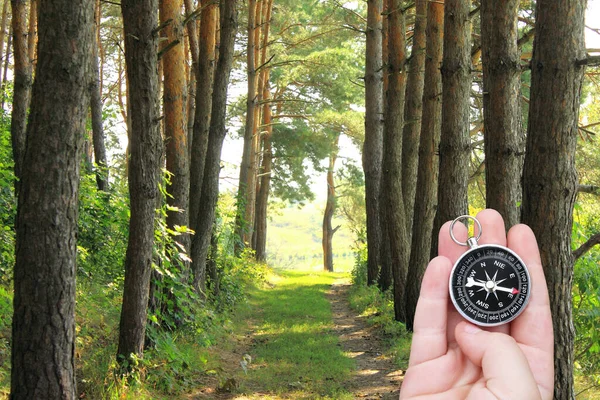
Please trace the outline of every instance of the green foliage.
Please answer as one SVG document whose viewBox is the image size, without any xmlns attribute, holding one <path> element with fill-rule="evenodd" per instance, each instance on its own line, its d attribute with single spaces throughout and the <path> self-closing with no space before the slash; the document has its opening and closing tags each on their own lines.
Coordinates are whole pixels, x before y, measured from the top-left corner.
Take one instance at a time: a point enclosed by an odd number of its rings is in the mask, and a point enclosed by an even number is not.
<svg viewBox="0 0 600 400">
<path fill-rule="evenodd" d="M 14 194 L 14 187 L 15 179 L 13 170 L 14 162 L 13 164 L 10 130 L 10 118 L 3 111 L 0 117 L 0 285 L 8 285 L 12 280 L 12 272 L 15 260 L 14 249 L 15 251 L 15 236 L 14 223 L 16 216 L 16 200 Z"/>
<path fill-rule="evenodd" d="M 363 231 L 356 241 L 353 249 L 354 251 L 354 257 L 355 259 L 353 268 L 351 274 L 352 284 L 356 287 L 362 287 L 367 285 L 367 257 L 368 255 L 367 250 L 366 233 L 367 232 Z"/>
</svg>

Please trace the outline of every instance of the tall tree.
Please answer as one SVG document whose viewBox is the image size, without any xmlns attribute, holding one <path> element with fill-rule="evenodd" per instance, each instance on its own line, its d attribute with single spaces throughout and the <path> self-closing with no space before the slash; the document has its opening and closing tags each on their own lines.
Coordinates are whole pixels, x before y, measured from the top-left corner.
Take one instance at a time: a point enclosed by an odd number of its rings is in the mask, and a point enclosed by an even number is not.
<svg viewBox="0 0 600 400">
<path fill-rule="evenodd" d="M 378 287 L 383 291 L 389 290 L 393 282 L 391 250 L 388 238 L 388 221 L 386 215 L 385 197 L 387 192 L 380 190 L 379 196 L 380 208 L 379 217 L 381 233 L 381 242 L 379 259 L 380 269 L 378 279 Z M 383 94 L 384 98 L 383 107 L 383 114 L 384 134 L 388 120 L 387 97 L 389 82 L 388 66 L 389 60 L 389 35 L 388 26 L 389 18 L 387 17 L 390 9 L 389 4 L 390 0 L 383 0 L 383 13 L 385 17 L 382 22 L 382 49 L 383 83 Z M 383 173 L 381 175 L 381 183 L 380 187 L 385 183 Z"/>
<path fill-rule="evenodd" d="M 243 247 L 250 240 L 253 224 L 255 201 L 256 176 L 255 165 L 253 161 L 253 144 L 256 133 L 255 129 L 256 109 L 258 101 L 257 88 L 258 79 L 257 70 L 256 49 L 257 43 L 255 34 L 258 29 L 256 21 L 259 8 L 256 0 L 248 0 L 248 17 L 246 54 L 247 84 L 246 114 L 244 130 L 244 141 L 242 158 L 240 168 L 238 195 L 238 213 L 236 217 L 236 227 L 237 247 Z"/>
<path fill-rule="evenodd" d="M 32 66 L 31 71 L 35 70 L 35 63 L 37 40 L 37 26 L 38 16 L 39 0 L 30 0 L 28 28 L 27 41 L 27 45 L 28 57 L 30 62 Z"/>
<path fill-rule="evenodd" d="M 128 131 L 129 143 L 129 160 L 128 169 L 130 204 L 129 238 L 125 261 L 125 277 L 122 308 L 119 328 L 118 361 L 125 367 L 131 367 L 132 357 L 142 357 L 145 334 L 150 277 L 152 265 L 155 209 L 159 195 L 158 184 L 160 173 L 160 160 L 162 152 L 162 141 L 159 127 L 158 108 L 158 37 L 155 32 L 158 25 L 158 0 L 121 0 L 121 7 L 123 18 L 125 45 L 125 56 L 129 94 L 128 98 L 131 127 Z"/>
<path fill-rule="evenodd" d="M 411 242 L 410 260 L 408 269 L 405 307 L 406 307 L 406 328 L 412 330 L 417 301 L 419 296 L 422 277 L 430 257 L 432 235 L 438 234 L 432 231 L 437 202 L 439 157 L 438 152 L 441 128 L 442 86 L 442 79 L 440 69 L 442 61 L 444 21 L 444 3 L 440 1 L 427 3 L 427 42 L 426 46 L 425 79 L 427 83 L 424 89 L 423 104 L 416 196 L 414 207 L 414 221 Z"/>
<path fill-rule="evenodd" d="M 16 263 L 14 273 L 14 309 L 12 338 L 11 399 L 75 399 L 77 394 L 75 375 L 75 280 L 77 249 L 77 229 L 81 138 L 85 128 L 86 108 L 80 106 L 87 103 L 93 20 L 93 0 L 47 0 L 42 3 L 39 22 L 39 42 L 38 59 L 20 188 L 17 221 Z"/>
<path fill-rule="evenodd" d="M 469 123 L 471 76 L 471 51 L 470 40 L 471 36 L 470 1 L 456 0 L 445 0 L 446 11 L 444 18 L 444 45 L 442 67 L 442 127 L 439 152 L 440 157 L 438 191 L 438 205 L 433 232 L 438 232 L 443 223 L 447 221 L 468 213 L 467 189 L 469 174 L 470 150 L 470 128 Z M 433 234 L 431 251 L 432 255 L 437 255 L 438 236 Z"/>
<path fill-rule="evenodd" d="M 405 321 L 405 312 L 403 304 L 408 256 L 408 249 L 405 210 L 402 191 L 402 132 L 404 120 L 404 103 L 406 80 L 405 62 L 406 57 L 405 42 L 405 19 L 401 0 L 390 0 L 388 14 L 388 64 L 389 86 L 386 94 L 387 110 L 384 134 L 383 169 L 383 186 L 385 190 L 385 202 L 388 236 L 391 251 L 394 295 L 394 303 L 395 319 L 399 321 Z"/>
<path fill-rule="evenodd" d="M 336 135 L 335 139 L 333 143 L 331 152 L 329 156 L 327 173 L 326 177 L 327 181 L 327 194 L 322 227 L 322 237 L 323 259 L 324 270 L 326 271 L 333 272 L 333 249 L 332 242 L 333 236 L 340 226 L 333 228 L 332 221 L 336 206 L 336 191 L 334 177 L 334 171 L 339 149 L 339 139 L 340 135 Z"/>
<path fill-rule="evenodd" d="M 197 74 L 196 103 L 191 153 L 190 168 L 190 226 L 193 230 L 197 230 L 197 225 L 202 185 L 209 134 L 210 118 L 211 114 L 215 57 L 216 39 L 215 35 L 218 23 L 218 5 L 211 0 L 202 0 L 201 7 L 201 20 L 198 44 L 199 49 Z M 192 252 L 192 258 L 194 265 L 197 261 L 197 255 Z"/>
<path fill-rule="evenodd" d="M 371 285 L 376 283 L 379 272 L 379 262 L 381 241 L 380 210 L 380 191 L 383 151 L 383 70 L 382 47 L 382 22 L 383 0 L 368 0 L 367 6 L 366 52 L 365 69 L 365 138 L 363 146 L 362 160 L 365 177 L 365 199 L 367 219 L 367 284 Z"/>
<path fill-rule="evenodd" d="M 4 0 L 2 10 L 2 14 L 0 24 L 0 57 L 4 56 L 5 43 L 7 24 L 9 17 L 9 12 L 10 0 Z"/>
<path fill-rule="evenodd" d="M 197 223 L 196 233 L 192 240 L 192 254 L 196 257 L 193 264 L 194 286 L 199 293 L 204 293 L 206 286 L 206 263 L 215 215 L 215 211 L 218 198 L 219 189 L 218 184 L 220 168 L 220 157 L 223 143 L 226 133 L 226 117 L 227 91 L 233 62 L 234 46 L 237 27 L 237 17 L 236 0 L 223 0 L 220 4 L 220 14 L 221 18 L 219 55 L 215 71 L 212 101 L 212 109 L 207 150 Z"/>
<path fill-rule="evenodd" d="M 517 45 L 518 35 L 517 25 L 519 1 L 513 0 L 498 2 L 487 0 L 481 0 L 481 44 L 482 54 L 485 158 L 486 204 L 488 208 L 496 209 L 503 217 L 507 229 L 519 222 L 518 203 L 521 199 L 521 179 L 524 138 L 521 125 L 520 84 L 520 52 Z"/>
<path fill-rule="evenodd" d="M 577 177 L 575 167 L 575 157 L 581 88 L 584 69 L 578 61 L 585 59 L 584 26 L 585 0 L 561 1 L 538 0 L 536 4 L 536 21 L 532 62 L 529 119 L 526 152 L 523 174 L 523 188 L 522 221 L 530 226 L 535 234 L 541 251 L 541 257 L 549 292 L 555 339 L 555 364 L 554 399 L 574 399 L 573 376 L 573 350 L 574 330 L 572 316 L 571 292 L 573 273 L 573 259 L 571 251 L 571 239 L 574 201 L 577 193 Z"/>
<path fill-rule="evenodd" d="M 98 49 L 99 45 L 98 38 L 99 34 L 96 34 L 100 28 L 101 8 L 101 1 L 97 0 L 95 6 L 94 21 L 95 33 L 92 38 L 92 57 L 90 87 L 90 102 L 92 129 L 93 143 L 96 166 L 96 182 L 99 190 L 104 191 L 108 191 L 109 185 L 109 175 L 102 117 L 102 112 L 103 104 L 101 90 L 101 81 L 98 54 Z"/>
<path fill-rule="evenodd" d="M 412 45 L 408 68 L 404 113 L 403 141 L 402 150 L 402 179 L 406 224 L 409 244 L 412 235 L 413 213 L 415 202 L 415 195 L 417 184 L 417 169 L 419 156 L 419 139 L 421 132 L 421 123 L 423 107 L 424 74 L 425 70 L 426 26 L 427 0 L 417 0 L 415 6 L 415 21 L 413 27 Z"/>
<path fill-rule="evenodd" d="M 184 0 L 184 7 L 187 21 L 186 25 L 188 42 L 189 44 L 189 52 L 191 56 L 191 67 L 188 82 L 188 96 L 187 117 L 188 139 L 189 159 L 191 163 L 191 154 L 193 138 L 193 127 L 195 119 L 196 90 L 198 73 L 199 51 L 199 40 L 197 20 L 198 16 L 198 12 L 194 8 L 193 0 Z M 202 13 L 202 7 L 199 12 Z"/>
<path fill-rule="evenodd" d="M 11 125 L 11 137 L 13 150 L 14 166 L 14 172 L 17 179 L 17 187 L 21 176 L 21 172 L 25 150 L 26 134 L 27 112 L 30 100 L 30 92 L 32 79 L 31 64 L 27 48 L 27 37 L 28 33 L 27 22 L 27 0 L 11 0 L 12 12 L 12 19 L 11 23 L 13 35 L 14 61 L 14 82 Z"/>
<path fill-rule="evenodd" d="M 188 211 L 188 202 L 190 185 L 187 141 L 186 96 L 187 79 L 185 70 L 184 31 L 182 12 L 183 0 L 159 0 L 159 15 L 161 24 L 167 24 L 161 32 L 165 44 L 161 50 L 164 80 L 163 101 L 164 127 L 166 147 L 166 167 L 171 175 L 167 187 L 167 203 L 169 207 L 167 214 L 167 227 L 175 232 L 179 226 L 189 226 Z M 189 236 L 185 233 L 177 239 L 188 252 Z"/>
</svg>

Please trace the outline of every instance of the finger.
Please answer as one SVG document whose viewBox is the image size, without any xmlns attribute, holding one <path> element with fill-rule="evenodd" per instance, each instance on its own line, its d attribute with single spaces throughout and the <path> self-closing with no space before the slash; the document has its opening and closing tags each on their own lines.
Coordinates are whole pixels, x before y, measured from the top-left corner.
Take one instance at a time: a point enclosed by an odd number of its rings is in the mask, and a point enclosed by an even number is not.
<svg viewBox="0 0 600 400">
<path fill-rule="evenodd" d="M 449 296 L 448 285 L 451 263 L 447 258 L 439 256 L 433 259 L 429 264 L 425 272 L 421 286 L 420 296 L 416 308 L 409 366 L 413 366 L 444 355 L 447 350 L 447 340 L 446 336 L 448 301 Z"/>
<path fill-rule="evenodd" d="M 482 234 L 477 244 L 495 244 L 507 247 L 507 240 L 504 221 L 500 213 L 493 209 L 486 209 L 479 212 L 476 217 L 479 222 L 480 222 L 482 230 Z M 485 329 L 492 332 L 499 332 L 507 334 L 510 334 L 510 325 L 508 324 L 498 326 Z"/>
<path fill-rule="evenodd" d="M 515 398 L 534 399 L 541 397 L 527 359 L 514 339 L 510 336 L 505 334 L 485 331 L 472 324 L 464 322 L 458 325 L 455 333 L 458 344 L 465 355 L 473 364 L 481 366 L 486 388 L 498 398 L 517 399 Z"/>
<path fill-rule="evenodd" d="M 482 233 L 481 237 L 478 241 L 478 244 L 497 244 L 506 247 L 507 242 L 504 222 L 502 216 L 496 210 L 490 209 L 486 209 L 479 212 L 476 217 L 480 223 L 482 228 Z"/>
<path fill-rule="evenodd" d="M 511 323 L 511 334 L 522 346 L 526 355 L 535 362 L 531 363 L 533 372 L 536 379 L 541 386 L 551 391 L 553 387 L 554 339 L 548 292 L 535 235 L 527 225 L 516 225 L 508 232 L 508 246 L 519 255 L 528 268 L 531 282 L 531 296 L 527 305 L 520 316 Z"/>
<path fill-rule="evenodd" d="M 450 235 L 450 226 L 453 221 L 448 221 L 440 228 L 438 244 L 438 254 L 449 259 L 453 265 L 459 257 L 467 250 L 467 246 L 461 246 L 453 241 Z M 460 223 L 455 223 L 453 229 L 453 233 L 457 241 L 466 242 L 468 233 L 464 224 Z"/>
</svg>

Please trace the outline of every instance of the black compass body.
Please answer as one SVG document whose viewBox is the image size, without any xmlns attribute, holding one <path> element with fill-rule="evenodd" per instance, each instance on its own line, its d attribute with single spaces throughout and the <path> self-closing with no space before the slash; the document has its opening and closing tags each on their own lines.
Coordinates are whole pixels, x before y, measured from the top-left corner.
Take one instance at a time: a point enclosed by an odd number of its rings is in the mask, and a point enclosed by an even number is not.
<svg viewBox="0 0 600 400">
<path fill-rule="evenodd" d="M 450 297 L 455 307 L 464 318 L 473 323 L 482 326 L 495 326 L 507 323 L 515 319 L 525 308 L 529 300 L 531 289 L 530 277 L 526 266 L 516 253 L 507 248 L 497 245 L 480 245 L 475 245 L 460 257 L 452 269 L 449 285 Z"/>
</svg>

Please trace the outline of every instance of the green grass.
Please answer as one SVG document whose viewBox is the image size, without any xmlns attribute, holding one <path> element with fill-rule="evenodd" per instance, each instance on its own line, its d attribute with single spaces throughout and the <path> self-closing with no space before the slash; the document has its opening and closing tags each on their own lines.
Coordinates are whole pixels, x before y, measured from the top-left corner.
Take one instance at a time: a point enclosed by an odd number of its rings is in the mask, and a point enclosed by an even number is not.
<svg viewBox="0 0 600 400">
<path fill-rule="evenodd" d="M 273 288 L 253 291 L 250 296 L 249 315 L 240 315 L 241 319 L 252 318 L 255 324 L 254 345 L 250 352 L 254 359 L 246 380 L 242 385 L 241 390 L 248 393 L 258 390 L 265 390 L 275 394 L 287 393 L 292 398 L 324 398 L 343 399 L 352 397 L 344 388 L 344 383 L 349 377 L 354 365 L 353 360 L 346 356 L 338 345 L 338 337 L 334 334 L 330 304 L 325 297 L 325 293 L 334 281 L 344 275 L 332 273 L 301 272 L 285 270 L 279 272 L 280 276 L 276 279 Z"/>
</svg>

